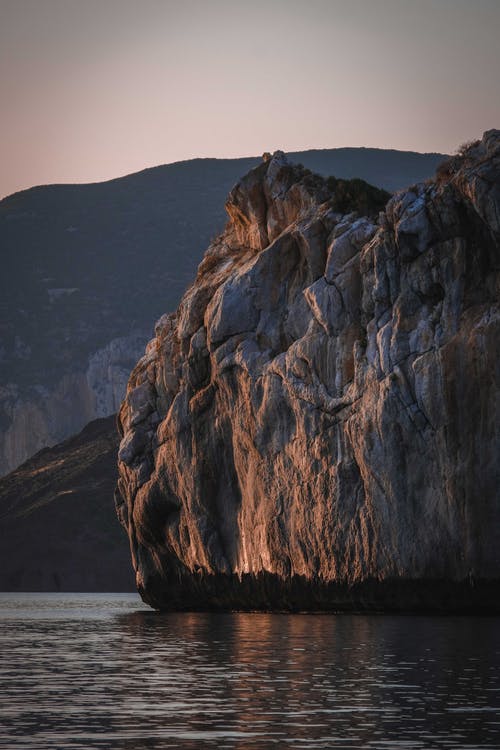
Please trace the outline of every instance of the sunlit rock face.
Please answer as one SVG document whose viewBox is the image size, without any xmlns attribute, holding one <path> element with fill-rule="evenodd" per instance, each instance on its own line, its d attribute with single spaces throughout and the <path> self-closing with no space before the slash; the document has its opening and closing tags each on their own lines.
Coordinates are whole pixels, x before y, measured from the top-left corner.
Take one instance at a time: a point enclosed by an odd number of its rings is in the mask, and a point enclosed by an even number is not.
<svg viewBox="0 0 500 750">
<path fill-rule="evenodd" d="M 123 398 L 130 371 L 144 351 L 154 320 L 166 310 L 175 309 L 194 274 L 209 241 L 224 225 L 224 199 L 237 178 L 260 161 L 254 157 L 241 159 L 197 159 L 156 167 L 101 184 L 37 186 L 0 200 L 0 245 L 2 260 L 0 279 L 0 475 L 7 473 L 42 448 L 74 435 L 90 420 L 116 412 Z M 355 174 L 390 190 L 428 178 L 445 155 L 377 149 L 340 148 L 295 153 L 290 156 L 325 175 L 348 177 Z"/>
<path fill-rule="evenodd" d="M 118 513 L 129 534 L 138 590 L 156 608 L 333 609 L 349 607 L 497 607 L 500 572 L 500 499 L 498 495 L 498 403 L 500 180 L 500 131 L 490 131 L 432 181 L 396 194 L 378 216 L 340 215 L 326 183 L 276 153 L 242 179 L 230 193 L 226 207 L 230 219 L 223 234 L 213 241 L 176 313 L 161 318 L 145 354 L 132 373 L 120 415 L 123 436 L 119 453 Z"/>
</svg>

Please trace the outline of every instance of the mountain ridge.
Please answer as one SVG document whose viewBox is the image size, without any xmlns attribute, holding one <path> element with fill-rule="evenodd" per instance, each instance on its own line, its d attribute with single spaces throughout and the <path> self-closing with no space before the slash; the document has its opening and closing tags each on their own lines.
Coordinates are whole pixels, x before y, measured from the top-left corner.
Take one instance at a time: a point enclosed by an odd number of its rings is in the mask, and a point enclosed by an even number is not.
<svg viewBox="0 0 500 750">
<path fill-rule="evenodd" d="M 9 193 L 0 198 L 0 203 L 4 200 L 40 189 L 61 187 L 67 188 L 115 184 L 119 181 L 148 174 L 170 167 L 191 164 L 230 162 L 258 162 L 261 156 L 221 157 L 208 157 L 194 157 L 190 159 L 182 159 L 143 168 L 120 176 L 98 181 L 70 182 L 57 182 L 41 183 Z M 429 157 L 434 163 L 436 159 L 440 161 L 450 158 L 451 155 L 435 151 L 429 151 L 421 152 L 409 149 L 403 149 L 360 146 L 351 146 L 347 147 L 317 148 L 298 151 L 286 151 L 287 155 L 293 162 L 306 155 L 314 157 L 332 153 L 339 155 L 351 156 L 359 154 L 363 156 L 367 153 L 385 155 L 398 155 L 402 157 L 414 158 L 418 160 L 422 157 Z M 399 189 L 405 186 L 401 185 L 393 189 Z M 358 176 L 357 173 L 350 176 Z"/>
</svg>

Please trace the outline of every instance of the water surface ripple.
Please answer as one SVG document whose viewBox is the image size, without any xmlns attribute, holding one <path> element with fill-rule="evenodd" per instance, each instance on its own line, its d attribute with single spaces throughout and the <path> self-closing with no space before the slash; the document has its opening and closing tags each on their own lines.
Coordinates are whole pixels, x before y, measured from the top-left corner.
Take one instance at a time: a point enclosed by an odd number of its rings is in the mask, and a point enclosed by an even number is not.
<svg viewBox="0 0 500 750">
<path fill-rule="evenodd" d="M 500 618 L 467 617 L 241 614 L 156 614 L 144 608 L 135 595 L 0 594 L 0 748 L 16 749 L 88 750 L 92 748 L 163 749 L 235 748 L 242 750 L 273 748 L 393 749 L 398 748 L 500 748 Z"/>
</svg>

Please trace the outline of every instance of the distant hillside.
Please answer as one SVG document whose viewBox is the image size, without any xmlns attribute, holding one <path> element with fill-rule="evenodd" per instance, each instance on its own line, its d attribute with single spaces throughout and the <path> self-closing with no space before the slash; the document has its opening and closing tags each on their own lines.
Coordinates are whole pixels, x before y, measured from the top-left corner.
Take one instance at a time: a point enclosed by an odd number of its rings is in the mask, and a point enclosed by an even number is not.
<svg viewBox="0 0 500 750">
<path fill-rule="evenodd" d="M 337 149 L 325 149 L 291 153 L 287 154 L 289 160 L 295 163 L 301 163 L 309 169 L 324 176 L 332 175 L 342 178 L 350 178 L 359 177 L 376 186 L 392 192 L 405 188 L 412 184 L 424 181 L 433 175 L 437 167 L 447 156 L 439 153 L 422 154 L 417 152 L 367 148 L 339 148 Z"/>
<path fill-rule="evenodd" d="M 117 476 L 116 455 L 118 440 L 114 416 L 90 423 L 80 434 L 53 448 L 43 450 L 12 473 L 0 479 L 0 591 L 134 591 L 134 583 L 127 540 L 117 520 L 113 505 L 113 493 Z"/>
<path fill-rule="evenodd" d="M 253 158 L 225 160 L 199 159 L 158 167 L 104 183 L 84 185 L 59 185 L 36 187 L 13 195 L 0 202 L 0 248 L 2 268 L 0 279 L 0 474 L 9 470 L 44 445 L 50 445 L 79 430 L 88 420 L 116 411 L 129 372 L 162 312 L 176 308 L 182 293 L 193 278 L 205 246 L 224 224 L 223 202 L 234 182 L 260 160 Z M 344 177 L 357 176 L 391 191 L 431 176 L 444 155 L 368 149 L 333 149 L 290 154 L 291 159 L 323 174 Z"/>
</svg>

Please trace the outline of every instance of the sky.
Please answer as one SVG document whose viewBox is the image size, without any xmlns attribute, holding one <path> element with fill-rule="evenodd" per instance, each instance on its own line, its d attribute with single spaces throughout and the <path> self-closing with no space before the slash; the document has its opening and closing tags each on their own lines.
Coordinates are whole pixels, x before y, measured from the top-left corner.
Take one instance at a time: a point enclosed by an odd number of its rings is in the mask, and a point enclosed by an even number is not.
<svg viewBox="0 0 500 750">
<path fill-rule="evenodd" d="M 36 184 L 101 181 L 160 164 L 198 157 L 230 157 L 256 155 L 279 148 L 287 151 L 348 146 L 369 146 L 410 150 L 452 152 L 463 142 L 481 136 L 484 130 L 500 126 L 500 0 L 145 0 L 0 0 L 0 197 Z"/>
</svg>

